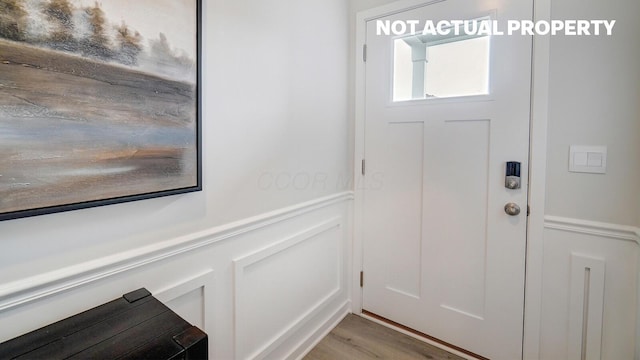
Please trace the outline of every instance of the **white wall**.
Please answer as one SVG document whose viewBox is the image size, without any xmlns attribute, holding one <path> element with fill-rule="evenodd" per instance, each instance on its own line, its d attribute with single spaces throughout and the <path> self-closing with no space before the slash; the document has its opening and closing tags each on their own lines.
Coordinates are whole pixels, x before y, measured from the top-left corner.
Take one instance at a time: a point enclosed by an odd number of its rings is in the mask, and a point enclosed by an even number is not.
<svg viewBox="0 0 640 360">
<path fill-rule="evenodd" d="M 206 104 L 209 114 L 210 153 L 205 162 L 210 165 L 208 179 L 211 183 L 208 198 L 211 207 L 207 214 L 218 224 L 333 193 L 349 189 L 347 149 L 347 73 L 348 30 L 347 5 L 342 1 L 304 1 L 208 0 L 210 20 L 207 26 L 210 36 L 205 60 L 207 67 L 205 91 L 209 89 Z"/>
<path fill-rule="evenodd" d="M 272 312 L 280 321 L 262 330 L 282 337 L 255 337 L 246 354 L 270 344 L 267 352 L 288 354 L 345 309 L 347 298 L 346 270 L 350 199 L 347 107 L 348 41 L 348 4 L 341 0 L 313 0 L 302 3 L 295 0 L 204 0 L 203 99 L 203 146 L 204 192 L 23 219 L 0 222 L 0 241 L 4 249 L 0 254 L 0 341 L 93 306 L 141 286 L 166 294 L 165 298 L 198 323 L 208 323 L 214 354 L 227 359 L 234 355 L 233 338 L 248 336 L 246 328 L 234 328 L 234 322 L 252 308 L 245 301 L 238 311 L 234 300 L 260 302 L 261 306 L 278 303 L 286 307 Z M 271 254 L 264 273 L 275 276 L 282 263 L 292 268 L 274 278 L 252 278 L 241 284 L 233 283 L 235 262 L 259 253 Z M 265 299 L 239 299 L 236 293 L 258 291 L 255 285 L 279 280 L 278 290 Z M 308 299 L 298 292 L 307 285 L 318 298 Z M 324 272 L 316 273 L 304 266 L 317 263 Z M 193 306 L 201 311 L 188 315 Z"/>
<path fill-rule="evenodd" d="M 3 255 L 0 282 L 31 274 L 156 242 L 161 238 L 168 238 L 226 223 L 348 189 L 347 128 L 347 5 L 337 0 L 300 2 L 292 1 L 257 1 L 205 0 L 203 68 L 204 192 L 186 195 L 0 223 L 0 239 L 4 247 L 12 250 Z"/>
<path fill-rule="evenodd" d="M 569 0 L 552 1 L 552 17 L 556 19 L 617 19 L 613 36 L 589 37 L 552 37 L 551 44 L 550 102 L 547 181 L 547 214 L 627 225 L 640 225 L 640 76 L 637 60 L 640 56 L 640 44 L 637 40 L 640 28 L 637 16 L 640 12 L 640 2 L 619 0 L 610 2 Z M 568 173 L 568 161 L 569 145 L 608 145 L 607 174 L 603 175 Z"/>
<path fill-rule="evenodd" d="M 639 342 L 638 266 L 640 211 L 640 71 L 636 63 L 640 53 L 640 44 L 637 40 L 640 28 L 637 16 L 640 12 L 640 3 L 618 0 L 605 3 L 596 1 L 559 0 L 551 2 L 551 18 L 556 19 L 610 19 L 617 20 L 612 37 L 551 37 L 551 48 L 546 197 L 541 333 L 541 356 L 579 357 L 579 333 L 585 325 L 589 334 L 587 357 L 621 359 L 640 358 L 640 349 L 634 349 Z M 606 175 L 568 173 L 569 145 L 604 145 L 608 147 L 607 170 Z M 582 306 L 582 271 L 576 271 L 574 261 L 586 257 L 594 264 L 603 264 L 603 281 L 595 280 L 589 285 L 604 289 L 602 294 L 590 293 L 591 309 L 586 324 L 580 316 L 571 316 L 571 311 Z"/>
</svg>

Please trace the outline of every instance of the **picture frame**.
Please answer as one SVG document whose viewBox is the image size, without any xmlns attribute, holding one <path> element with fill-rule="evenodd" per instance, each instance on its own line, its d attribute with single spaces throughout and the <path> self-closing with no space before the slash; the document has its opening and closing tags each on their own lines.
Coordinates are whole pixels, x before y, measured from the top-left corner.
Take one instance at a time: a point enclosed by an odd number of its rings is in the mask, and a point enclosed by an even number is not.
<svg viewBox="0 0 640 360">
<path fill-rule="evenodd" d="M 0 14 L 0 221 L 188 193 L 202 190 L 202 117 L 201 104 L 202 0 L 0 0 L 7 10 Z"/>
</svg>

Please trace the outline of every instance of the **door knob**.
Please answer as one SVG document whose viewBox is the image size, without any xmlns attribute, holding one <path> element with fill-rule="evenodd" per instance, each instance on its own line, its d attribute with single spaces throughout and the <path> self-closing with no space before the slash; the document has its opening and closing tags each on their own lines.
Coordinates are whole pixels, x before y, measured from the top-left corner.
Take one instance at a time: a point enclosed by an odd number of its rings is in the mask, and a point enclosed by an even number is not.
<svg viewBox="0 0 640 360">
<path fill-rule="evenodd" d="M 516 216 L 520 214 L 521 210 L 520 208 L 517 204 L 513 203 L 507 203 L 504 208 L 506 214 L 507 214 L 510 216 Z"/>
</svg>

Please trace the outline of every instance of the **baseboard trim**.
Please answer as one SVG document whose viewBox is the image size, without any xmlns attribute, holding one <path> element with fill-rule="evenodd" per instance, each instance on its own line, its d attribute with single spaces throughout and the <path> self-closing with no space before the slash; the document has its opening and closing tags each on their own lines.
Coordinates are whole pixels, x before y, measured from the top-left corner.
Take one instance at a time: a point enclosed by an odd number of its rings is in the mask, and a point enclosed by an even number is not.
<svg viewBox="0 0 640 360">
<path fill-rule="evenodd" d="M 329 317 L 329 319 L 316 328 L 310 335 L 300 342 L 296 349 L 291 352 L 286 358 L 291 359 L 301 360 L 312 350 L 350 313 L 351 303 L 348 299 L 339 307 L 337 311 Z M 294 357 L 296 352 L 300 353 L 298 356 Z"/>
<path fill-rule="evenodd" d="M 352 200 L 354 196 L 353 191 L 349 191 L 331 195 L 259 215 L 221 226 L 216 227 L 164 241 L 151 245 L 112 255 L 7 283 L 0 285 L 0 311 L 4 311 L 58 294 L 106 278 L 221 242 L 336 204 Z"/>
<path fill-rule="evenodd" d="M 640 245 L 640 228 L 629 226 L 578 219 L 568 218 L 548 215 L 544 217 L 544 224 L 545 228 L 602 237 L 610 239 L 633 242 Z"/>
</svg>

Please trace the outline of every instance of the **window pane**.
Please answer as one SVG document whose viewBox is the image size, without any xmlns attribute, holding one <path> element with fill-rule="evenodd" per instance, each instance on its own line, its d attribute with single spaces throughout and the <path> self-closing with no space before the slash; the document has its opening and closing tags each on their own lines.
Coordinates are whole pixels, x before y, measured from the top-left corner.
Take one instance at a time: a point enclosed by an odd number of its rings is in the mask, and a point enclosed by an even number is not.
<svg viewBox="0 0 640 360">
<path fill-rule="evenodd" d="M 393 101 L 402 101 L 432 98 L 444 98 L 477 95 L 485 95 L 489 93 L 489 76 L 490 36 L 471 36 L 463 35 L 447 38 L 438 38 L 421 35 L 414 35 L 394 40 L 394 68 Z"/>
</svg>

